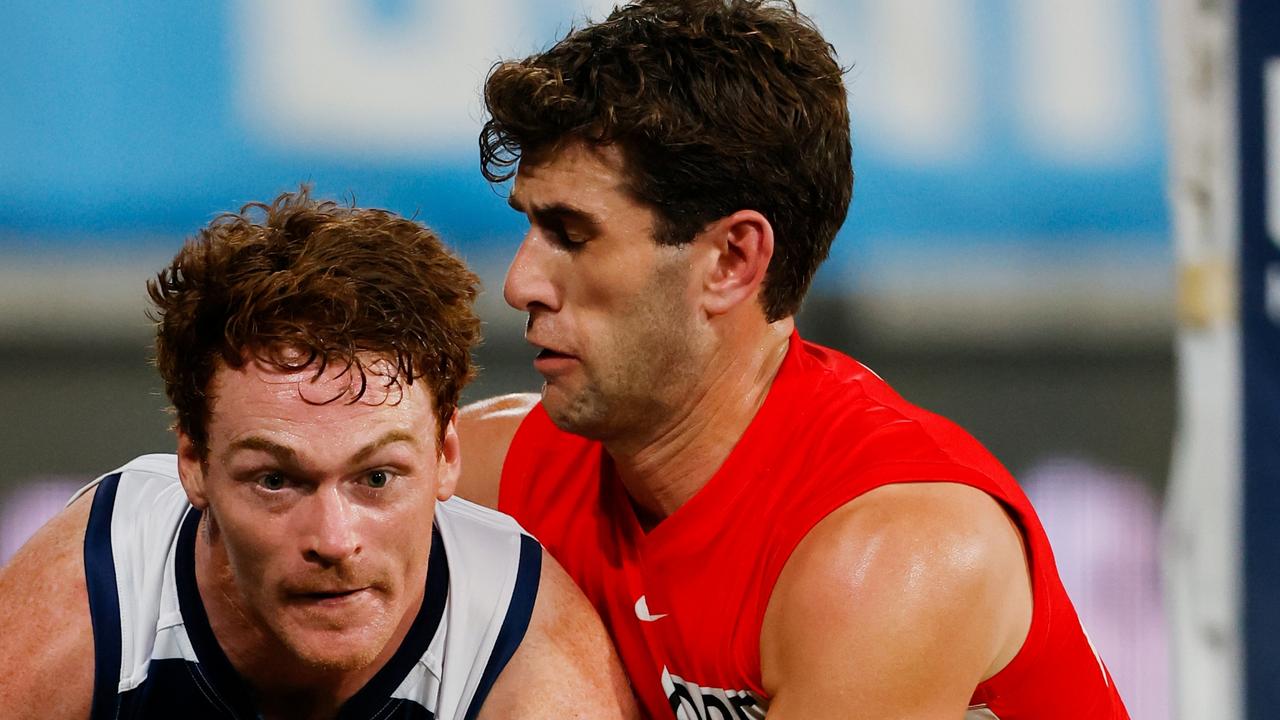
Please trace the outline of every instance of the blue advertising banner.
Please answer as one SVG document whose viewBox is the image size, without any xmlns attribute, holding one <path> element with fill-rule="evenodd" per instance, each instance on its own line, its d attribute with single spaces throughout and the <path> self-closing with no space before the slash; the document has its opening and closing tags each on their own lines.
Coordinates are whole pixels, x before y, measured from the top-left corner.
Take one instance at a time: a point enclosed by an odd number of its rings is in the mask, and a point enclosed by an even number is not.
<svg viewBox="0 0 1280 720">
<path fill-rule="evenodd" d="M 604 0 L 513 2 L 502 0 L 317 0 L 85 3 L 68 0 L 11 0 L 0 37 L 0 250 L 106 248 L 186 235 L 216 213 L 311 181 L 323 196 L 354 195 L 359 202 L 415 214 L 460 246 L 495 246 L 519 235 L 522 224 L 478 173 L 476 141 L 482 118 L 480 86 L 493 61 L 542 49 L 584 16 L 599 17 L 614 3 Z M 837 258 L 868 245 L 948 248 L 983 240 L 1101 248 L 1127 243 L 1167 254 L 1163 127 L 1156 64 L 1158 31 L 1152 0 L 1085 0 L 1056 3 L 933 1 L 919 4 L 812 0 L 802 3 L 836 47 L 848 70 L 858 177 L 851 218 L 835 251 Z"/>
</svg>

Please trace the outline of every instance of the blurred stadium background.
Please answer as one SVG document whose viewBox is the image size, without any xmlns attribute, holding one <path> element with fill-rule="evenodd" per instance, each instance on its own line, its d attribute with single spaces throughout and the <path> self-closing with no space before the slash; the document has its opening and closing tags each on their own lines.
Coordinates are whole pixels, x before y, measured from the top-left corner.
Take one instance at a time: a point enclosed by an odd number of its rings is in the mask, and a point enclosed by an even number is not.
<svg viewBox="0 0 1280 720">
<path fill-rule="evenodd" d="M 1065 579 L 1136 720 L 1172 717 L 1157 534 L 1175 423 L 1175 276 L 1160 9 L 1155 0 L 912 0 L 801 0 L 848 65 L 857 177 L 851 215 L 800 317 L 805 333 L 867 362 L 911 400 L 956 419 L 985 442 L 1028 485 L 1055 542 Z M 222 211 L 311 182 L 318 193 L 414 215 L 441 233 L 484 276 L 486 337 L 471 398 L 538 387 L 520 333 L 523 318 L 501 302 L 501 277 L 524 222 L 478 174 L 479 87 L 492 61 L 542 48 L 582 17 L 601 17 L 611 1 L 314 0 L 88 3 L 65 0 L 9 0 L 0 39 L 0 561 L 79 484 L 143 452 L 172 449 L 160 384 L 150 366 L 143 284 L 194 230 Z"/>
</svg>

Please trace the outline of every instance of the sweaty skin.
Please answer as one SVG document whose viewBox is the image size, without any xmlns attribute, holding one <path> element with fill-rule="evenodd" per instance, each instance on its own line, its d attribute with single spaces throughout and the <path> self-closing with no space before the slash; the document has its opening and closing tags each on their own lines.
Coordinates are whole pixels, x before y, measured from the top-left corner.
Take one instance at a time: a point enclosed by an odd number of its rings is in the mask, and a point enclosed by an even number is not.
<svg viewBox="0 0 1280 720">
<path fill-rule="evenodd" d="M 451 497 L 459 466 L 456 433 L 449 427 L 440 442 L 431 399 L 422 383 L 389 386 L 375 378 L 357 400 L 351 372 L 332 366 L 318 379 L 313 368 L 286 373 L 258 362 L 247 362 L 241 369 L 220 368 L 210 386 L 216 403 L 208 423 L 206 453 L 179 433 L 179 474 L 191 504 L 204 512 L 196 549 L 196 574 L 212 627 L 233 666 L 246 678 L 263 678 L 256 687 L 264 710 L 310 702 L 334 710 L 385 664 L 405 636 L 422 602 L 431 534 L 414 531 L 431 525 L 436 502 Z M 308 688 L 328 688 L 328 703 Z"/>
<path fill-rule="evenodd" d="M 530 227 L 513 260 L 503 288 L 507 303 L 529 314 L 526 338 L 539 352 L 533 366 L 545 377 L 541 400 L 554 421 L 563 429 L 604 442 L 623 481 L 642 513 L 655 520 L 670 514 L 696 492 L 725 457 L 763 401 L 768 385 L 784 356 L 793 324 L 790 318 L 767 325 L 755 298 L 773 249 L 770 224 L 756 211 L 741 211 L 713 223 L 691 243 L 675 248 L 653 243 L 654 213 L 626 192 L 620 151 L 571 142 L 544 163 L 520 165 L 509 204 L 529 218 Z"/>
<path fill-rule="evenodd" d="M 534 365 L 546 381 L 540 395 L 507 395 L 462 408 L 457 429 L 467 465 L 459 482 L 459 495 L 496 508 L 504 459 L 516 430 L 538 400 L 560 429 L 601 441 L 642 522 L 655 526 L 695 495 L 722 464 L 762 403 L 786 351 L 794 319 L 767 322 L 758 296 L 773 249 L 772 227 L 761 214 L 746 209 L 714 221 L 678 252 L 653 242 L 653 211 L 626 193 L 620 152 L 570 141 L 554 154 L 521 163 L 510 204 L 531 223 L 508 272 L 504 292 L 508 304 L 529 314 L 527 338 L 540 353 Z M 1008 664 L 1024 643 L 1032 616 L 1031 584 L 1021 535 L 1001 505 L 981 491 L 953 483 L 921 483 L 876 489 L 856 498 L 818 524 L 795 551 L 775 586 L 761 632 L 761 671 L 772 700 L 769 719 L 830 718 L 928 720 L 960 720 L 976 685 Z"/>
<path fill-rule="evenodd" d="M 329 718 L 385 664 L 402 641 L 422 601 L 431 535 L 420 530 L 431 525 L 435 503 L 451 497 L 461 464 L 453 421 L 440 434 L 425 382 L 407 386 L 370 382 L 362 399 L 350 398 L 352 376 L 332 367 L 318 378 L 310 367 L 291 374 L 253 361 L 238 369 L 221 368 L 215 372 L 207 454 L 179 434 L 179 473 L 190 502 L 204 511 L 196 549 L 197 584 L 215 635 L 235 669 L 251 685 L 264 718 Z M 0 704 L 8 718 L 87 718 L 93 687 L 93 643 L 85 586 L 82 548 L 92 493 L 86 494 L 43 528 L 0 573 Z M 638 713 L 619 662 L 596 612 L 553 560 L 544 554 L 539 592 L 525 639 L 496 682 L 480 717 L 581 718 L 633 718 Z M 58 693 L 49 693 L 49 677 L 58 677 Z"/>
</svg>

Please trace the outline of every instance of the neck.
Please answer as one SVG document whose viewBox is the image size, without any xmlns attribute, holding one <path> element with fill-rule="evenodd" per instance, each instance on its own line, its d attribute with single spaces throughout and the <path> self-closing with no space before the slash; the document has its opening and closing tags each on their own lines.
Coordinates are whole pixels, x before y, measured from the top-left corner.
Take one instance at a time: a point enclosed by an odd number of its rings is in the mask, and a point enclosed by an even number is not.
<svg viewBox="0 0 1280 720">
<path fill-rule="evenodd" d="M 682 396 L 686 398 L 666 420 L 643 439 L 605 442 L 619 477 L 635 505 L 643 524 L 651 527 L 667 517 L 696 494 L 714 476 L 760 409 L 786 354 L 794 320 L 786 318 L 751 333 L 724 333 L 730 339 L 714 349 L 705 371 L 697 377 L 698 384 Z"/>
</svg>

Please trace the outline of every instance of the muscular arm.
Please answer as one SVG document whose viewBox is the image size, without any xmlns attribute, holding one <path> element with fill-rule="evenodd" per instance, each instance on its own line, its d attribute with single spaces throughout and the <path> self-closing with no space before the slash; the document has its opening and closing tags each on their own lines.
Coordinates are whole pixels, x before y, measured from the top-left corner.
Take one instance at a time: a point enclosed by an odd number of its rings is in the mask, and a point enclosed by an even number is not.
<svg viewBox="0 0 1280 720">
<path fill-rule="evenodd" d="M 479 715 L 480 720 L 519 718 L 523 720 L 555 720 L 567 718 L 611 720 L 639 717 L 634 698 L 620 662 L 601 621 L 587 600 L 551 556 L 544 551 L 539 593 L 525 638 L 497 680 Z"/>
<path fill-rule="evenodd" d="M 461 498 L 492 508 L 497 508 L 502 467 L 513 438 L 520 425 L 539 399 L 537 394 L 512 394 L 493 398 L 468 405 L 459 409 L 457 429 L 461 445 L 462 469 L 456 492 Z"/>
<path fill-rule="evenodd" d="M 6 718 L 14 720 L 53 718 L 88 718 L 93 694 L 94 650 L 83 559 L 84 534 L 94 493 L 88 492 L 42 528 L 0 572 L 0 704 Z"/>
<path fill-rule="evenodd" d="M 949 483 L 887 485 L 858 498 L 820 522 L 799 545 L 782 572 L 766 611 L 761 639 L 763 681 L 772 698 L 769 720 L 834 718 L 924 720 L 961 720 L 976 685 L 1002 669 L 1018 652 L 1030 627 L 1032 593 L 1020 534 L 1001 506 L 980 490 Z"/>
</svg>

